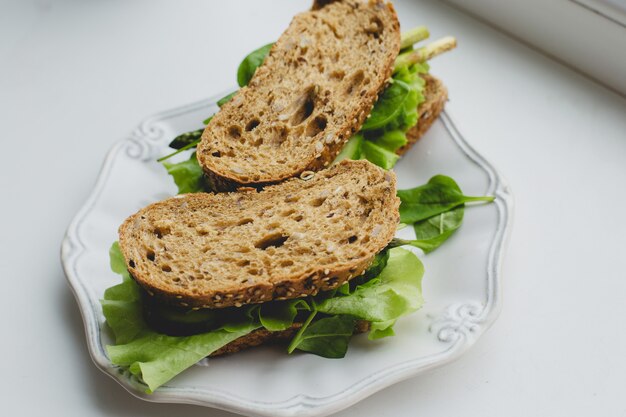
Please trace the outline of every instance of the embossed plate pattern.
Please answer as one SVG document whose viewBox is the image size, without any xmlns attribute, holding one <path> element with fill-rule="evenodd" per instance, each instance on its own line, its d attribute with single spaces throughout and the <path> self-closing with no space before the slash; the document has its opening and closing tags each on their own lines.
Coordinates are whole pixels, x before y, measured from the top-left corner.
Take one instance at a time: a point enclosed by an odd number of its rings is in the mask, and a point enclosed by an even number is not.
<svg viewBox="0 0 626 417">
<path fill-rule="evenodd" d="M 67 278 L 77 300 L 84 322 L 89 351 L 96 365 L 133 394 L 148 401 L 198 404 L 254 416 L 324 416 L 340 410 L 392 384 L 453 360 L 470 347 L 495 319 L 499 310 L 500 267 L 512 212 L 512 197 L 503 179 L 489 163 L 471 147 L 459 132 L 446 111 L 430 130 L 400 162 L 396 168 L 400 188 L 409 188 L 425 183 L 431 176 L 439 173 L 453 176 L 467 195 L 496 195 L 495 204 L 467 208 L 463 227 L 438 250 L 428 255 L 419 255 L 425 264 L 424 293 L 426 304 L 422 310 L 398 321 L 395 337 L 369 342 L 364 335 L 355 336 L 345 359 L 329 360 L 306 354 L 287 355 L 278 347 L 262 347 L 205 362 L 186 371 L 150 395 L 143 392 L 144 387 L 128 373 L 110 363 L 103 347 L 111 341 L 99 305 L 104 289 L 119 282 L 119 278 L 108 269 L 108 248 L 117 238 L 117 227 L 128 216 L 147 204 L 175 194 L 175 187 L 163 168 L 155 159 L 168 152 L 167 143 L 177 134 L 200 127 L 197 123 L 217 110 L 215 98 L 159 114 L 146 120 L 126 139 L 115 144 L 106 158 L 97 182 L 90 197 L 69 226 L 62 248 L 62 259 Z M 398 236 L 410 237 L 411 230 L 402 230 Z"/>
</svg>

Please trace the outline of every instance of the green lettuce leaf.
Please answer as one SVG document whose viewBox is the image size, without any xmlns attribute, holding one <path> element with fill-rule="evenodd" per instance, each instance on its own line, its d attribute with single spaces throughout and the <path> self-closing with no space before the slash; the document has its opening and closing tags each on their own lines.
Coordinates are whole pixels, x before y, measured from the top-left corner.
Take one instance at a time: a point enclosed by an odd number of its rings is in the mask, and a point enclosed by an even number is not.
<svg viewBox="0 0 626 417">
<path fill-rule="evenodd" d="M 107 346 L 107 352 L 112 362 L 117 365 L 127 367 L 131 373 L 141 379 L 148 387 L 146 392 L 150 393 L 183 371 L 230 342 L 251 332 L 259 327 L 256 323 L 249 323 L 236 329 L 222 329 L 191 336 L 176 337 L 151 332 L 128 343 L 111 346 Z"/>
<path fill-rule="evenodd" d="M 356 289 L 347 296 L 338 296 L 324 300 L 316 305 L 317 311 L 331 315 L 349 315 L 353 317 L 371 322 L 373 327 L 370 333 L 370 339 L 377 338 L 384 334 L 387 329 L 391 328 L 397 319 L 402 316 L 418 310 L 424 304 L 421 289 L 421 281 L 424 271 L 423 263 L 411 252 L 400 248 L 394 248 L 389 251 L 389 259 L 386 266 L 378 277 L 356 287 Z"/>
<path fill-rule="evenodd" d="M 358 133 L 347 143 L 335 162 L 344 159 L 365 159 L 385 169 L 389 169 L 393 167 L 399 158 L 395 152 L 407 143 L 406 132 L 418 123 L 418 107 L 425 99 L 424 94 L 425 80 L 419 75 L 428 72 L 429 68 L 427 63 L 415 64 L 399 69 L 393 76 L 391 85 L 387 87 L 374 105 L 369 116 Z"/>
<path fill-rule="evenodd" d="M 414 97 L 408 97 L 411 95 L 415 95 L 416 93 L 412 86 L 396 78 L 392 78 L 392 83 L 389 87 L 385 89 L 379 100 L 375 104 L 369 116 L 360 130 L 365 131 L 380 129 L 396 121 L 405 109 L 405 103 L 408 101 L 413 101 Z"/>
<path fill-rule="evenodd" d="M 395 129 L 397 130 L 390 130 L 383 133 L 380 137 L 375 139 L 371 139 L 371 143 L 372 142 L 383 148 L 387 150 L 395 153 L 398 149 L 407 144 L 407 138 L 405 133 L 401 130 Z"/>
<path fill-rule="evenodd" d="M 356 134 L 351 137 L 341 150 L 333 162 L 333 164 L 340 162 L 341 160 L 348 159 L 355 160 L 362 159 L 362 147 L 364 140 L 363 134 Z"/>
<path fill-rule="evenodd" d="M 205 357 L 234 340 L 262 327 L 274 332 L 290 328 L 300 311 L 312 311 L 290 346 L 289 353 L 295 348 L 329 358 L 339 358 L 345 355 L 357 319 L 372 321 L 370 340 L 393 335 L 392 326 L 399 317 L 417 309 L 422 306 L 421 283 L 423 267 L 419 259 L 409 251 L 397 248 L 378 254 L 363 278 L 356 278 L 352 284 L 347 283 L 339 289 L 306 299 L 286 300 L 245 307 L 226 312 L 218 328 L 198 334 L 186 336 L 171 336 L 154 331 L 145 323 L 142 291 L 129 275 L 118 244 L 114 243 L 110 249 L 111 269 L 123 276 L 123 282 L 106 290 L 102 305 L 105 318 L 115 337 L 115 345 L 105 347 L 113 364 L 124 367 L 148 386 L 146 392 L 152 392 L 167 381 Z M 196 323 L 202 319 L 199 311 L 190 311 L 183 321 Z M 317 313 L 323 313 L 323 317 L 313 320 Z M 172 317 L 176 316 L 165 312 L 160 313 Z M 208 320 L 216 321 L 210 314 Z"/>
<path fill-rule="evenodd" d="M 123 276 L 123 282 L 106 290 L 102 302 L 104 316 L 115 337 L 115 345 L 105 347 L 113 364 L 125 367 L 147 385 L 147 392 L 152 392 L 161 385 L 208 355 L 234 340 L 251 332 L 261 326 L 253 318 L 202 334 L 178 337 L 160 334 L 151 330 L 143 319 L 141 293 L 138 285 L 130 278 L 117 243 L 110 248 L 111 267 L 113 271 Z"/>
<path fill-rule="evenodd" d="M 347 159 L 356 160 L 361 159 L 365 159 L 385 169 L 391 169 L 400 157 L 392 150 L 388 150 L 389 143 L 382 142 L 365 140 L 363 134 L 356 134 L 347 142 L 335 159 L 333 163 L 337 163 L 342 160 Z M 406 142 L 406 136 L 400 131 L 405 144 Z"/>
<path fill-rule="evenodd" d="M 365 159 L 384 169 L 391 169 L 400 157 L 393 151 L 388 150 L 373 141 L 365 140 L 362 145 L 362 154 L 360 159 Z"/>
<path fill-rule="evenodd" d="M 178 188 L 178 194 L 201 192 L 205 191 L 205 185 L 202 168 L 200 167 L 196 157 L 196 153 L 195 152 L 191 154 L 190 159 L 177 163 L 162 162 L 167 171 L 173 178 Z"/>
<path fill-rule="evenodd" d="M 130 275 L 127 269 L 126 263 L 119 246 L 119 242 L 114 242 L 109 250 L 110 266 L 112 271 L 117 274 L 121 275 L 125 278 L 130 278 Z"/>
</svg>

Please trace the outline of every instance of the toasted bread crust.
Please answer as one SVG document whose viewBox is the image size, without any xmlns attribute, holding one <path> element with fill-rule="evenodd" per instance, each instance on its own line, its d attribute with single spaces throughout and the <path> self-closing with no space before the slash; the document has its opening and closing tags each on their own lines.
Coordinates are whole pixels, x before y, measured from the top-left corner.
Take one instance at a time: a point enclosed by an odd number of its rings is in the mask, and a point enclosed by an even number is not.
<svg viewBox="0 0 626 417">
<path fill-rule="evenodd" d="M 400 30 L 396 13 L 391 4 L 380 1 L 341 0 L 323 3 L 320 7 L 296 16 L 289 27 L 272 48 L 269 55 L 246 87 L 241 88 L 231 101 L 225 104 L 209 123 L 198 146 L 197 158 L 214 191 L 228 191 L 243 186 L 260 188 L 296 176 L 305 171 L 317 171 L 329 165 L 352 135 L 358 131 L 391 75 L 400 44 Z"/>
<path fill-rule="evenodd" d="M 407 131 L 407 144 L 400 148 L 395 152 L 399 155 L 404 155 L 428 130 L 443 110 L 448 97 L 447 89 L 441 80 L 429 74 L 422 75 L 426 82 L 424 93 L 425 97 L 425 101 L 418 106 L 418 114 L 419 120 L 417 125 Z M 217 190 L 225 190 L 234 189 L 241 184 L 225 181 L 220 177 L 207 172 L 206 176 L 211 188 Z"/>
<path fill-rule="evenodd" d="M 184 195 L 152 204 L 130 217 L 119 227 L 119 243 L 129 271 L 136 281 L 156 299 L 167 304 L 199 308 L 220 308 L 307 296 L 322 290 L 330 290 L 363 273 L 374 257 L 393 238 L 399 217 L 395 174 L 385 171 L 366 161 L 343 161 L 329 169 L 319 172 L 310 180 L 295 178 L 259 191 L 254 190 L 214 194 L 199 193 Z"/>
<path fill-rule="evenodd" d="M 265 329 L 259 329 L 252 332 L 231 342 L 223 347 L 212 353 L 209 357 L 213 357 L 235 353 L 253 347 L 265 344 L 274 343 L 282 343 L 293 338 L 298 330 L 302 325 L 302 323 L 294 323 L 291 327 L 283 331 L 271 332 Z M 370 323 L 359 319 L 355 324 L 354 334 L 367 332 L 370 328 Z"/>
</svg>

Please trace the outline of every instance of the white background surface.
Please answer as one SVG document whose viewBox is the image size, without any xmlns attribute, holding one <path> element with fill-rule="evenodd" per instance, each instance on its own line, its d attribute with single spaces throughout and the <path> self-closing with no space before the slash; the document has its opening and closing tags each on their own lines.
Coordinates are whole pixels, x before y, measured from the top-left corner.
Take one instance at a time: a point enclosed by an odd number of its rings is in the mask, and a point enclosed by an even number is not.
<svg viewBox="0 0 626 417">
<path fill-rule="evenodd" d="M 616 90 L 626 96 L 626 0 L 571 0 L 567 1 L 523 0 L 446 0 L 482 20 L 488 22 L 496 28 L 526 42 L 562 62 L 575 68 L 600 83 Z"/>
<path fill-rule="evenodd" d="M 626 357 L 626 224 L 622 218 L 626 204 L 626 100 L 443 4 L 418 1 L 396 1 L 403 28 L 426 23 L 435 37 L 454 33 L 459 40 L 459 49 L 432 62 L 432 72 L 443 79 L 451 92 L 448 108 L 471 143 L 506 175 L 516 198 L 516 217 L 504 268 L 503 312 L 493 327 L 458 361 L 378 393 L 337 416 L 542 416 L 625 415 Z M 0 8 L 0 121 L 3 158 L 0 167 L 0 231 L 0 276 L 3 280 L 2 327 L 0 349 L 0 414 L 10 416 L 226 416 L 230 414 L 193 406 L 152 404 L 137 400 L 92 365 L 85 346 L 82 323 L 59 262 L 59 247 L 65 228 L 91 191 L 106 150 L 144 118 L 155 112 L 202 99 L 235 84 L 236 65 L 247 52 L 278 37 L 294 13 L 308 8 L 309 1 L 260 2 L 256 1 L 1 1 Z"/>
</svg>

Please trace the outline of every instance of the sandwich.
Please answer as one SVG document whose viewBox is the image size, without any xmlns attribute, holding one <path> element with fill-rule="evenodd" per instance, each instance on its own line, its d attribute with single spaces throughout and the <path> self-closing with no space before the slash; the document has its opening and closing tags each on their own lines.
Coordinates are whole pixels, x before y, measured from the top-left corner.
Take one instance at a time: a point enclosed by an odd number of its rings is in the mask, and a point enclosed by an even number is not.
<svg viewBox="0 0 626 417">
<path fill-rule="evenodd" d="M 409 251 L 389 248 L 400 219 L 395 175 L 365 161 L 343 161 L 306 179 L 294 178 L 259 190 L 253 188 L 225 193 L 194 193 L 182 195 L 149 205 L 128 218 L 119 228 L 119 242 L 111 250 L 113 269 L 124 276 L 124 282 L 107 290 L 102 303 L 105 317 L 115 336 L 115 345 L 106 347 L 112 362 L 130 369 L 152 390 L 204 357 L 230 353 L 272 341 L 288 341 L 290 353 L 296 349 L 331 358 L 344 357 L 352 333 L 369 331 L 371 339 L 392 335 L 394 322 L 401 316 L 421 307 L 421 279 L 423 268 L 418 258 Z"/>
<path fill-rule="evenodd" d="M 272 342 L 286 344 L 288 354 L 298 350 L 329 358 L 345 357 L 352 334 L 367 332 L 371 340 L 392 336 L 394 323 L 403 316 L 419 309 L 423 303 L 421 288 L 423 265 L 414 252 L 398 247 L 412 245 L 427 253 L 439 247 L 461 226 L 465 203 L 476 201 L 493 201 L 492 197 L 466 197 L 451 178 L 438 175 L 422 186 L 407 190 L 396 190 L 396 175 L 367 161 L 346 160 L 304 178 L 296 177 L 262 189 L 248 188 L 226 193 L 191 193 L 177 196 L 149 205 L 126 219 L 119 229 L 119 241 L 111 247 L 111 269 L 123 277 L 123 282 L 106 290 L 102 302 L 103 312 L 115 341 L 106 349 L 112 363 L 130 371 L 151 392 L 184 370 L 207 357 L 217 356 Z M 401 225 L 414 227 L 415 240 L 395 239 L 394 234 Z"/>
<path fill-rule="evenodd" d="M 422 307 L 421 280 L 425 270 L 415 252 L 399 246 L 412 246 L 427 254 L 442 245 L 462 225 L 465 203 L 494 200 L 490 197 L 466 197 L 453 179 L 440 175 L 413 189 L 397 191 L 395 173 L 387 170 L 427 128 L 442 108 L 447 93 L 441 83 L 426 74 L 425 58 L 449 47 L 448 40 L 413 51 L 413 42 L 426 36 L 421 28 L 400 39 L 398 19 L 391 5 L 380 1 L 316 1 L 311 11 L 298 15 L 280 40 L 249 55 L 237 73 L 241 89 L 219 101 L 223 109 L 207 121 L 207 128 L 177 137 L 177 152 L 198 147 L 189 160 L 173 164 L 164 162 L 179 187 L 179 195 L 150 205 L 127 218 L 119 228 L 119 239 L 110 249 L 111 269 L 122 276 L 123 282 L 106 290 L 101 304 L 114 341 L 106 350 L 112 363 L 132 373 L 149 393 L 201 360 L 268 343 L 285 344 L 287 353 L 306 352 L 329 358 L 344 358 L 352 335 L 365 332 L 371 340 L 392 336 L 396 320 Z M 403 240 L 393 237 L 399 227 L 413 227 L 415 239 Z M 344 54 L 352 60 L 370 58 L 372 66 L 343 61 Z M 320 76 L 328 71 L 342 79 L 336 85 Z M 286 135 L 275 143 L 271 133 L 285 128 Z M 301 85 L 297 92 L 280 88 L 284 85 Z"/>
<path fill-rule="evenodd" d="M 402 33 L 392 4 L 381 1 L 338 0 L 315 3 L 311 10 L 297 15 L 276 42 L 262 47 L 248 55 L 239 66 L 237 78 L 240 89 L 218 101 L 221 109 L 205 121 L 207 127 L 175 137 L 170 145 L 176 152 L 159 160 L 164 161 L 181 150 L 197 148 L 188 160 L 175 164 L 164 162 L 182 192 L 209 190 L 222 191 L 245 187 L 261 187 L 312 171 L 317 171 L 343 159 L 366 159 L 386 169 L 391 169 L 400 156 L 425 133 L 442 110 L 447 97 L 447 90 L 439 80 L 429 74 L 427 60 L 457 46 L 455 38 L 447 37 L 418 48 L 414 45 L 430 36 L 426 27 L 418 27 Z"/>
</svg>

